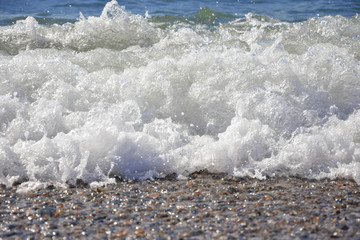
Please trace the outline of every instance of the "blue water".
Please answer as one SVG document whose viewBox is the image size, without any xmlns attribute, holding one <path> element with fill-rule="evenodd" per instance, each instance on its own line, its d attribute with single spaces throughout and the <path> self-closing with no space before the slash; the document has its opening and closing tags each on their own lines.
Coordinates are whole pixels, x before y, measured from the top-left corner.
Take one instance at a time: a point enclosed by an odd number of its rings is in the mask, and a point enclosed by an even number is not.
<svg viewBox="0 0 360 240">
<path fill-rule="evenodd" d="M 251 12 L 256 14 L 269 16 L 284 21 L 301 21 L 313 17 L 331 15 L 339 15 L 347 17 L 353 16 L 360 11 L 360 1 L 356 0 L 340 0 L 336 1 L 322 0 L 315 1 L 305 0 L 215 0 L 208 1 L 200 0 L 184 0 L 180 1 L 176 0 L 132 0 L 130 1 L 118 1 L 120 5 L 124 6 L 131 13 L 144 15 L 146 11 L 152 16 L 165 16 L 190 17 L 195 15 L 202 8 L 207 7 L 216 12 L 230 15 L 230 18 L 234 18 L 242 17 L 246 14 Z M 90 16 L 99 16 L 107 0 L 81 0 L 73 1 L 39 0 L 0 0 L 0 25 L 7 25 L 13 23 L 17 20 L 30 16 L 37 18 L 42 23 L 55 23 L 74 22 L 79 16 L 79 12 L 83 13 L 85 17 Z"/>
</svg>

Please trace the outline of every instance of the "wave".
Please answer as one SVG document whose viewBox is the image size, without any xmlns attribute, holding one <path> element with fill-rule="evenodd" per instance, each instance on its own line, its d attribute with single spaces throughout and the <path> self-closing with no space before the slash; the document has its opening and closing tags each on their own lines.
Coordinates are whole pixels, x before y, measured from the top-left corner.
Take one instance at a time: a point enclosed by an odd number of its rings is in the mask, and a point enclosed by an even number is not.
<svg viewBox="0 0 360 240">
<path fill-rule="evenodd" d="M 31 16 L 12 25 L 0 27 L 0 182 L 8 186 L 20 181 L 24 188 L 41 184 L 73 184 L 78 180 L 91 184 L 115 182 L 115 178 L 136 179 L 151 179 L 175 173 L 180 178 L 204 169 L 216 173 L 263 178 L 277 176 L 297 176 L 316 179 L 342 177 L 352 179 L 360 183 L 360 83 L 360 58 L 359 15 L 352 17 L 330 16 L 310 19 L 300 22 L 288 22 L 249 13 L 245 18 L 216 23 L 218 14 L 208 9 L 201 10 L 194 19 L 182 20 L 135 15 L 128 12 L 115 1 L 107 3 L 100 17 L 82 17 L 74 23 L 42 25 Z"/>
</svg>

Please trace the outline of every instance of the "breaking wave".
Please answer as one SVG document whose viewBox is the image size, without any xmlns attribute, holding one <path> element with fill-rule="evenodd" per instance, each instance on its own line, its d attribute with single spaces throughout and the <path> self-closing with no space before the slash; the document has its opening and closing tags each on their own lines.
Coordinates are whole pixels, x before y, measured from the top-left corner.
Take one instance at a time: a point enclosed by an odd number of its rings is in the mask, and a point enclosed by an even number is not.
<svg viewBox="0 0 360 240">
<path fill-rule="evenodd" d="M 197 19 L 152 18 L 129 13 L 115 1 L 107 3 L 100 17 L 81 17 L 76 23 L 41 25 L 32 17 L 17 21 L 14 25 L 0 26 L 0 182 L 8 186 L 19 183 L 24 187 L 41 184 L 73 185 L 78 179 L 90 184 L 102 184 L 114 182 L 116 177 L 141 180 L 162 177 L 175 172 L 179 178 L 200 170 L 239 176 L 248 176 L 262 178 L 276 176 L 296 176 L 315 179 L 340 177 L 352 179 L 360 183 L 360 34 L 360 15 L 352 17 L 330 16 L 310 19 L 300 22 L 285 22 L 265 16 L 247 14 L 245 18 L 219 23 L 209 16 L 216 16 L 209 8 L 202 11 Z"/>
</svg>

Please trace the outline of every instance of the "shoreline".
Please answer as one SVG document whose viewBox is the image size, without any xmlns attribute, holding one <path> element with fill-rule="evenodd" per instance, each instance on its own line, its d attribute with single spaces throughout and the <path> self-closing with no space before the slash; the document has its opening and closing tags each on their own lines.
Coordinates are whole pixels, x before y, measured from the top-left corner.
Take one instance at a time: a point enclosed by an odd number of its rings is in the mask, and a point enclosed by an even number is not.
<svg viewBox="0 0 360 240">
<path fill-rule="evenodd" d="M 135 238 L 146 239 L 268 239 L 328 239 L 332 238 L 351 239 L 360 239 L 360 186 L 351 180 L 341 179 L 310 180 L 298 178 L 271 178 L 264 180 L 245 178 L 224 177 L 220 175 L 196 173 L 187 180 L 182 180 L 126 181 L 100 188 L 79 187 L 64 189 L 51 187 L 22 194 L 16 193 L 16 188 L 0 190 L 0 238 L 55 239 L 85 238 L 100 239 L 131 239 Z"/>
</svg>

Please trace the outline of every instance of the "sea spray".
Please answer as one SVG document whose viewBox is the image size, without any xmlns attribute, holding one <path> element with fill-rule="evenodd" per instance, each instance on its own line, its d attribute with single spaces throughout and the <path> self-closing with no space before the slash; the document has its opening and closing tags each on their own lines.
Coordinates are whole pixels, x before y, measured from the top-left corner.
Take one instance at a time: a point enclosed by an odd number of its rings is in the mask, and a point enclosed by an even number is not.
<svg viewBox="0 0 360 240">
<path fill-rule="evenodd" d="M 353 17 L 329 16 L 291 23 L 255 14 L 247 14 L 245 18 L 217 24 L 192 21 L 172 21 L 163 23 L 159 20 L 129 13 L 115 1 L 107 3 L 100 17 L 82 17 L 75 23 L 40 25 L 32 16 L 13 25 L 0 27 L 0 182 L 8 186 L 18 182 L 25 188 L 45 184 L 75 184 L 78 179 L 90 184 L 114 182 L 115 177 L 140 180 L 161 177 L 174 173 L 181 177 L 200 170 L 225 173 L 236 176 L 249 176 L 261 178 L 276 176 L 297 176 L 307 178 L 327 178 L 344 177 L 360 182 L 360 114 L 358 110 L 360 102 L 360 36 L 360 23 L 359 14 Z"/>
</svg>

